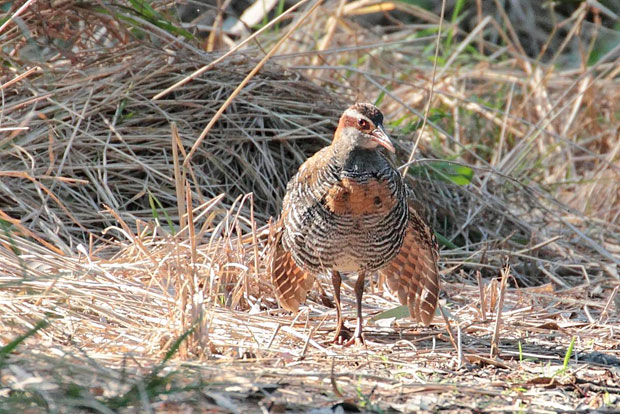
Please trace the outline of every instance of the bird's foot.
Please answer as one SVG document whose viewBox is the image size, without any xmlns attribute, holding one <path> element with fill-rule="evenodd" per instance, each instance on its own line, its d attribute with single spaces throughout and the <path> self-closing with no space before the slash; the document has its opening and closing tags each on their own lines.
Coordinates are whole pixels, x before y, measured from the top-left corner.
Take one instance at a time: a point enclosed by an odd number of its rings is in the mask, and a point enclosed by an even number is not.
<svg viewBox="0 0 620 414">
<path fill-rule="evenodd" d="M 353 345 L 357 346 L 361 346 L 365 344 L 363 337 L 361 332 L 353 332 L 343 326 L 341 326 L 335 333 L 332 344 L 340 345 L 344 347 L 348 347 Z"/>
<path fill-rule="evenodd" d="M 332 344 L 343 345 L 349 342 L 353 337 L 353 333 L 343 325 L 338 328 L 337 329 L 331 342 Z"/>
<path fill-rule="evenodd" d="M 352 345 L 359 347 L 359 346 L 363 346 L 365 343 L 363 336 L 359 335 L 360 336 L 354 336 L 344 343 L 343 346 L 347 347 L 350 346 L 354 346 Z"/>
</svg>

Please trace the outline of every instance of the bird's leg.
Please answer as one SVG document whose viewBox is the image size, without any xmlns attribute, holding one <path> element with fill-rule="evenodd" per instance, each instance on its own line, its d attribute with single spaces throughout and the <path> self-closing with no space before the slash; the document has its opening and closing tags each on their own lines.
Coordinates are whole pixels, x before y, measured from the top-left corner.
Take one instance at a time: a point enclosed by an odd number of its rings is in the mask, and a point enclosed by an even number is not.
<svg viewBox="0 0 620 414">
<path fill-rule="evenodd" d="M 327 295 L 327 294 L 321 283 L 318 278 L 314 281 L 319 291 L 321 301 L 324 306 L 332 308 L 334 307 L 334 304 Z"/>
<path fill-rule="evenodd" d="M 336 306 L 337 318 L 337 325 L 335 333 L 333 340 L 333 343 L 341 343 L 345 340 L 349 338 L 348 332 L 346 332 L 346 328 L 344 326 L 344 321 L 342 317 L 341 310 L 341 299 L 340 295 L 341 285 L 341 274 L 337 271 L 332 271 L 332 280 L 334 291 L 334 297 Z"/>
<path fill-rule="evenodd" d="M 359 344 L 363 344 L 364 342 L 362 335 L 362 326 L 363 322 L 362 317 L 362 300 L 364 289 L 365 272 L 359 272 L 357 281 L 356 281 L 354 289 L 356 298 L 356 309 L 357 313 L 356 328 L 353 336 L 345 345 Z"/>
</svg>

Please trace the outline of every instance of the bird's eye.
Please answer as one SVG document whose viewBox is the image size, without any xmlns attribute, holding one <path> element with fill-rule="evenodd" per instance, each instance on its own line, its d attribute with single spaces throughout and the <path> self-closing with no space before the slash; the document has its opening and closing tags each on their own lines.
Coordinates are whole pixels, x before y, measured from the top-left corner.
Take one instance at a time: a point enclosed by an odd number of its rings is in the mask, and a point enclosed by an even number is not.
<svg viewBox="0 0 620 414">
<path fill-rule="evenodd" d="M 359 120 L 358 118 L 358 123 L 359 127 L 363 129 L 367 129 L 369 126 L 369 122 L 364 119 L 360 118 Z"/>
</svg>

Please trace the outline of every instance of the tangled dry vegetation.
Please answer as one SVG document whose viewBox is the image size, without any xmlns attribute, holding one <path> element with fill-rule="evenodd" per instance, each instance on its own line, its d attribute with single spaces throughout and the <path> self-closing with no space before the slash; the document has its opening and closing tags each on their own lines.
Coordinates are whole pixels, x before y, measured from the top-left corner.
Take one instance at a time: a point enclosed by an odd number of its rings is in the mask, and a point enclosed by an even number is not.
<svg viewBox="0 0 620 414">
<path fill-rule="evenodd" d="M 2 27 L 2 114 L 0 120 L 0 409 L 43 408 L 53 412 L 182 411 L 194 408 L 233 413 L 259 405 L 264 412 L 353 410 L 380 411 L 517 411 L 608 410 L 620 404 L 620 303 L 618 265 L 620 258 L 620 94 L 618 46 L 593 65 L 564 69 L 527 58 L 511 31 L 510 22 L 483 15 L 470 33 L 461 33 L 444 19 L 438 38 L 440 16 L 401 2 L 383 2 L 397 8 L 391 25 L 371 26 L 362 17 L 377 11 L 380 2 L 361 1 L 345 4 L 305 1 L 297 8 L 236 51 L 203 52 L 187 31 L 174 31 L 152 15 L 167 10 L 165 4 L 138 11 L 127 4 L 64 2 L 57 6 L 31 2 Z M 429 329 L 421 329 L 400 314 L 395 301 L 383 286 L 369 285 L 363 309 L 370 315 L 366 348 L 343 349 L 325 343 L 335 323 L 335 310 L 329 306 L 330 290 L 310 297 L 305 308 L 296 317 L 278 309 L 264 266 L 268 217 L 276 215 L 286 182 L 305 158 L 328 142 L 341 110 L 354 101 L 379 101 L 399 148 L 393 161 L 404 169 L 422 208 L 442 242 L 443 309 Z M 206 44 L 237 45 L 246 40 L 215 31 Z M 578 27 L 593 12 L 584 5 L 567 22 Z M 506 40 L 501 47 L 481 36 L 485 31 Z M 582 41 L 585 31 L 575 30 L 565 43 Z M 345 309 L 352 312 L 352 290 L 345 288 Z M 437 43 L 440 65 L 432 65 Z"/>
</svg>

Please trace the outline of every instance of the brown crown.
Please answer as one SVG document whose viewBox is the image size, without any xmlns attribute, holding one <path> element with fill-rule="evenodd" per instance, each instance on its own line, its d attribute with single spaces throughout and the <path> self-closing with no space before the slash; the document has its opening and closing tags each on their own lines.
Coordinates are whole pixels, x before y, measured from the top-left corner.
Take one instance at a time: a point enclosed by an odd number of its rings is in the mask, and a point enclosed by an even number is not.
<svg viewBox="0 0 620 414">
<path fill-rule="evenodd" d="M 361 114 L 365 116 L 369 119 L 376 125 L 383 125 L 383 115 L 381 111 L 375 106 L 369 103 L 357 103 L 351 107 L 351 108 L 357 111 Z"/>
</svg>

